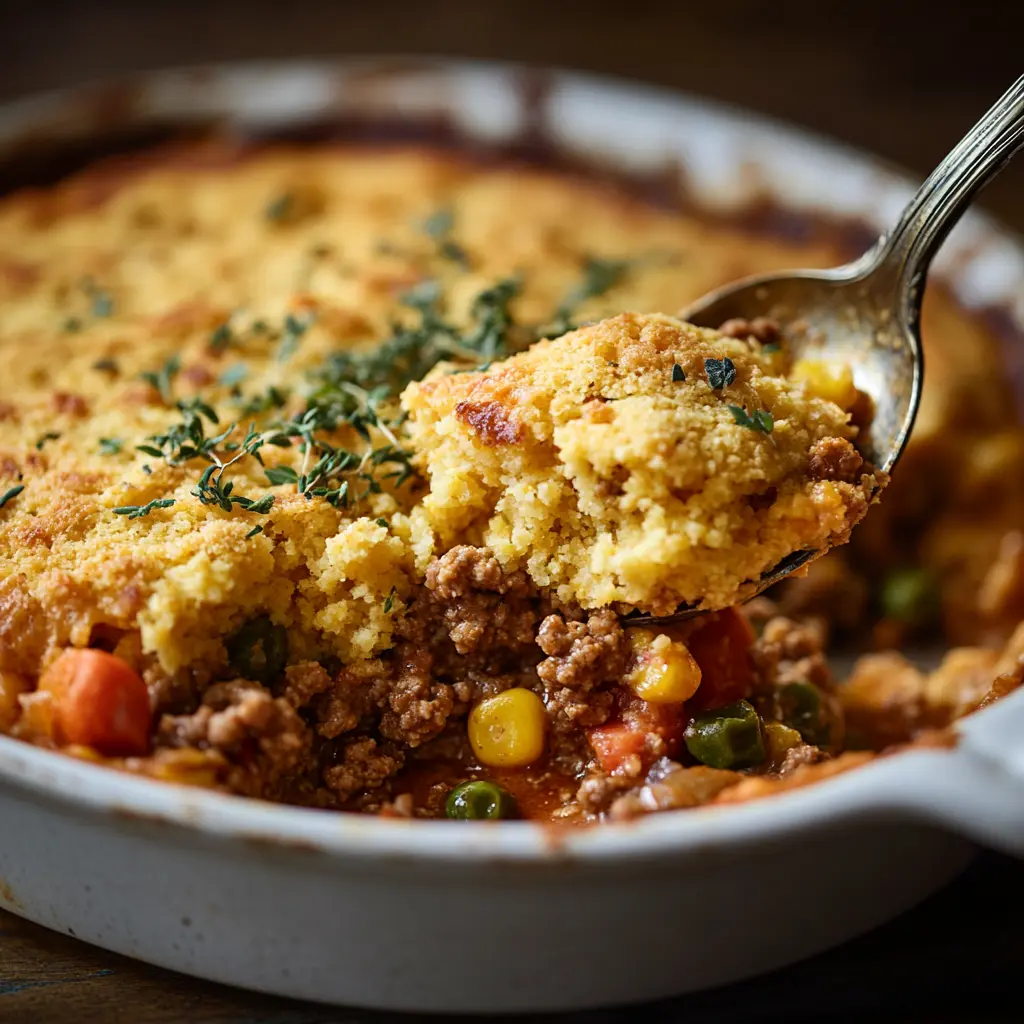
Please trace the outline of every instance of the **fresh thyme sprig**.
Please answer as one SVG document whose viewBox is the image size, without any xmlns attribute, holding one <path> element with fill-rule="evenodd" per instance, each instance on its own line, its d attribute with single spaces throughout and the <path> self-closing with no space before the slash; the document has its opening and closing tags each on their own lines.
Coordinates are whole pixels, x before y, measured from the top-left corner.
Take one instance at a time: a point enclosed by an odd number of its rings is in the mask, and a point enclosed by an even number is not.
<svg viewBox="0 0 1024 1024">
<path fill-rule="evenodd" d="M 270 486 L 291 486 L 308 500 L 319 497 L 336 507 L 349 507 L 382 490 L 385 482 L 398 489 L 415 476 L 410 453 L 403 443 L 395 399 L 408 382 L 423 378 L 439 361 L 448 360 L 473 368 L 485 367 L 532 338 L 532 330 L 517 327 L 510 306 L 521 287 L 519 278 L 507 278 L 480 292 L 470 306 L 471 324 L 464 330 L 447 320 L 439 284 L 427 279 L 402 298 L 402 305 L 411 313 L 404 323 L 393 322 L 391 335 L 372 352 L 337 352 L 309 376 L 304 408 L 289 419 L 272 420 L 257 431 L 255 419 L 241 442 L 231 440 L 236 424 L 209 436 L 208 429 L 221 426 L 217 411 L 199 397 L 173 400 L 174 382 L 181 365 L 174 356 L 159 370 L 142 375 L 182 417 L 163 433 L 149 436 L 136 449 L 176 467 L 197 459 L 208 463 L 192 491 L 201 503 L 265 515 L 275 502 L 273 493 L 256 499 L 236 492 L 229 469 L 250 457 L 263 466 L 262 447 L 297 448 L 301 464 L 265 467 L 264 472 Z M 265 391 L 242 400 L 241 414 L 259 418 L 288 404 L 290 392 L 272 384 Z M 290 315 L 285 320 L 278 361 L 292 355 L 312 319 Z M 220 383 L 235 388 L 243 376 L 238 369 Z M 432 226 L 432 233 L 450 231 L 443 220 Z"/>
<path fill-rule="evenodd" d="M 263 466 L 263 461 L 259 451 L 266 441 L 262 434 L 255 429 L 255 424 L 251 424 L 242 444 L 230 443 L 224 444 L 224 449 L 233 453 L 226 461 L 218 454 L 215 444 L 205 448 L 201 454 L 213 463 L 205 469 L 192 493 L 205 505 L 216 505 L 229 513 L 236 505 L 249 513 L 266 515 L 274 504 L 274 495 L 268 494 L 257 500 L 234 493 L 234 482 L 225 480 L 226 471 L 247 456 L 252 457 Z M 234 424 L 215 440 L 219 443 L 231 434 L 235 428 Z"/>
<path fill-rule="evenodd" d="M 146 516 L 155 509 L 167 508 L 175 505 L 175 499 L 155 499 L 142 506 L 134 505 L 124 506 L 120 506 L 113 509 L 114 514 L 125 516 L 130 520 L 141 518 Z"/>
</svg>

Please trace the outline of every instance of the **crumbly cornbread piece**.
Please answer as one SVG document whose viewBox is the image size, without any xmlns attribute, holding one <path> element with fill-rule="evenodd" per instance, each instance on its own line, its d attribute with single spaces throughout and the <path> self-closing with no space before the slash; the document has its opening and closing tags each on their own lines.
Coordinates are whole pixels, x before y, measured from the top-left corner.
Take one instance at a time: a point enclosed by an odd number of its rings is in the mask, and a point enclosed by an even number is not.
<svg viewBox="0 0 1024 1024">
<path fill-rule="evenodd" d="M 525 568 L 537 586 L 555 591 L 559 599 L 591 608 L 621 603 L 664 615 L 683 603 L 718 609 L 737 602 L 750 582 L 792 552 L 843 543 L 886 479 L 864 464 L 850 442 L 856 432 L 839 406 L 809 396 L 801 386 L 764 371 L 772 357 L 755 353 L 750 344 L 664 316 L 623 314 L 545 342 L 482 373 L 438 375 L 408 388 L 402 398 L 414 447 L 430 488 L 412 517 L 426 517 L 440 551 L 469 536 L 493 550 L 506 569 Z"/>
</svg>

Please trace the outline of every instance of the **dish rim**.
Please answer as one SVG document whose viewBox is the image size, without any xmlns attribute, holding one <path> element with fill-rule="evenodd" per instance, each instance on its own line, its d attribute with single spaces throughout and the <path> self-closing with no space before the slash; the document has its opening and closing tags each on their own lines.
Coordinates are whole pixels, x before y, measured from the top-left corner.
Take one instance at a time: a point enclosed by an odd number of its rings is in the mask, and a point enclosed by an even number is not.
<svg viewBox="0 0 1024 1024">
<path fill-rule="evenodd" d="M 490 822 L 464 829 L 449 822 L 349 814 L 282 805 L 134 776 L 0 736 L 0 783 L 79 812 L 186 830 L 219 840 L 238 840 L 346 859 L 384 858 L 409 862 L 545 865 L 619 862 L 672 855 L 720 853 L 869 816 L 934 819 L 941 816 L 953 827 L 970 825 L 971 807 L 964 805 L 964 822 L 935 808 L 936 787 L 952 782 L 954 772 L 978 779 L 976 766 L 960 748 L 905 750 L 802 788 L 734 805 L 710 806 L 585 827 L 521 821 Z M 732 210 L 763 196 L 807 215 L 850 216 L 874 225 L 889 223 L 913 188 L 911 176 L 865 151 L 741 107 L 623 78 L 491 61 L 382 55 L 356 58 L 232 62 L 161 70 L 31 95 L 0 105 L 0 143 L 14 144 L 39 115 L 73 111 L 88 95 L 129 82 L 168 95 L 190 79 L 255 84 L 266 78 L 337 88 L 340 80 L 384 68 L 385 95 L 388 70 L 436 77 L 443 87 L 437 111 L 453 114 L 467 98 L 467 82 L 509 85 L 524 75 L 543 74 L 555 94 L 609 98 L 636 111 L 674 110 L 684 123 L 704 121 L 758 154 L 758 174 L 747 197 L 716 194 L 712 186 L 695 186 L 701 204 Z M 950 240 L 937 266 L 963 306 L 976 314 L 997 305 L 1024 334 L 1024 243 L 986 215 L 972 210 Z M 784 150 L 848 166 L 878 192 L 879 205 L 838 209 L 819 195 L 787 195 L 778 175 Z M 986 735 L 1005 731 L 1007 719 L 1024 719 L 1024 692 L 1015 693 L 957 725 L 957 735 L 984 746 Z M 665 137 L 660 161 L 682 148 Z M 684 161 L 687 188 L 695 188 L 694 167 Z M 1001 266 L 1005 283 L 994 282 L 985 272 Z M 602 112 L 609 123 L 623 116 Z M 407 108 L 402 116 L 421 116 Z"/>
</svg>

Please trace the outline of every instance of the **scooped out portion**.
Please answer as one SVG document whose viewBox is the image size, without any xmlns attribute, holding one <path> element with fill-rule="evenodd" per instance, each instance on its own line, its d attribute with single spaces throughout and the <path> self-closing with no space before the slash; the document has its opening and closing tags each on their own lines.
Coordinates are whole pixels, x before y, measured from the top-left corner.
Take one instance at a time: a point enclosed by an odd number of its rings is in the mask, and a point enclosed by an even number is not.
<svg viewBox="0 0 1024 1024">
<path fill-rule="evenodd" d="M 492 550 L 505 571 L 525 570 L 535 585 L 562 603 L 669 614 L 683 604 L 710 610 L 728 607 L 749 596 L 760 576 L 793 552 L 843 544 L 887 482 L 887 475 L 868 464 L 853 445 L 858 431 L 845 407 L 822 395 L 822 378 L 801 367 L 797 378 L 777 346 L 696 327 L 667 316 L 626 313 L 581 328 L 477 372 L 453 373 L 443 367 L 405 390 L 402 400 L 418 465 L 430 489 L 414 513 L 440 553 L 467 538 Z"/>
</svg>

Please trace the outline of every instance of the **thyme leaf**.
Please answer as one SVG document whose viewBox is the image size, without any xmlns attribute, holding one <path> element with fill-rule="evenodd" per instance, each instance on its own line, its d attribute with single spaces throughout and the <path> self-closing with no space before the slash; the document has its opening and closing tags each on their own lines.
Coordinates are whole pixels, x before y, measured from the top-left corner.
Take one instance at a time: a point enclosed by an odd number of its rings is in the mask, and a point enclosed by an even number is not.
<svg viewBox="0 0 1024 1024">
<path fill-rule="evenodd" d="M 766 410 L 757 410 L 752 414 L 748 414 L 744 408 L 736 405 L 726 405 L 737 424 L 757 432 L 767 435 L 772 433 L 774 426 L 774 419 L 771 413 Z"/>
<path fill-rule="evenodd" d="M 285 319 L 281 343 L 277 356 L 278 362 L 287 362 L 297 349 L 301 339 L 310 326 L 311 320 L 307 318 L 300 318 L 289 313 Z"/>
<path fill-rule="evenodd" d="M 120 453 L 123 449 L 124 443 L 121 439 L 115 438 L 99 438 L 99 450 L 102 455 L 115 455 Z"/>
<path fill-rule="evenodd" d="M 208 348 L 214 352 L 221 352 L 228 348 L 233 340 L 233 332 L 229 322 L 224 322 L 216 327 L 211 334 L 208 344 Z"/>
<path fill-rule="evenodd" d="M 713 390 L 720 390 L 733 384 L 736 378 L 736 366 L 730 358 L 725 357 L 721 359 L 707 358 L 704 362 L 705 370 L 709 384 Z"/>
<path fill-rule="evenodd" d="M 0 496 L 0 508 L 2 508 L 24 491 L 26 485 L 18 484 L 11 487 Z"/>
<path fill-rule="evenodd" d="M 146 371 L 140 374 L 140 378 L 153 386 L 159 393 L 165 405 L 170 405 L 173 401 L 173 383 L 174 379 L 180 371 L 180 358 L 175 354 L 170 357 L 159 371 Z"/>
<path fill-rule="evenodd" d="M 129 520 L 141 518 L 147 516 L 152 510 L 171 507 L 175 504 L 175 499 L 154 499 L 143 506 L 133 505 L 117 507 L 113 509 L 114 514 L 126 516 Z"/>
</svg>

